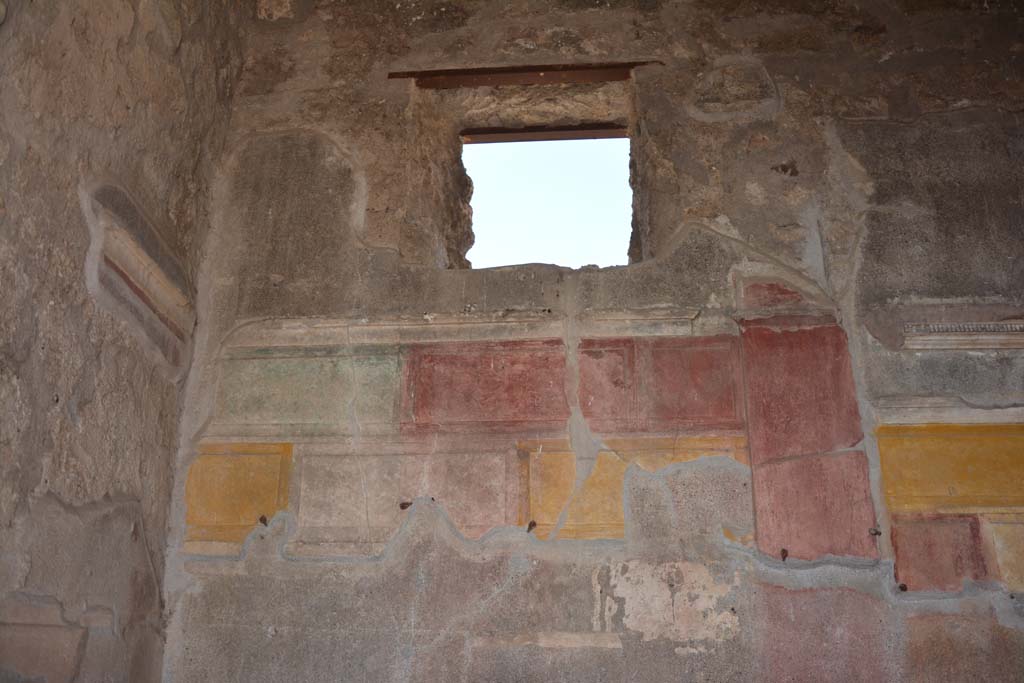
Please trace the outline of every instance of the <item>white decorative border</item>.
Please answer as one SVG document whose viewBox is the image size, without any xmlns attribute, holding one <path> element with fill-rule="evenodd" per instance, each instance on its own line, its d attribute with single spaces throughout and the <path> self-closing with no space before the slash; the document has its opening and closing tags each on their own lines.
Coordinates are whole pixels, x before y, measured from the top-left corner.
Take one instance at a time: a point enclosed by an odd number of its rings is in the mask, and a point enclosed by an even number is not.
<svg viewBox="0 0 1024 683">
<path fill-rule="evenodd" d="M 904 327 L 904 348 L 910 350 L 927 350 L 996 349 L 1024 349 L 1024 321 L 1009 321 L 1005 322 L 950 322 L 906 323 Z"/>
</svg>

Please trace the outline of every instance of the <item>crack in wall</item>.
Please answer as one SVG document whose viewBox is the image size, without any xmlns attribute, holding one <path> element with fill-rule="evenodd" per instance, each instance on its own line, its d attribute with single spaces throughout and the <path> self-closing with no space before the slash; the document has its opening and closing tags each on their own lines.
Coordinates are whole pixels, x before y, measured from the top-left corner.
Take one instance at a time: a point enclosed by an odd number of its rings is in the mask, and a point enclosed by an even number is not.
<svg viewBox="0 0 1024 683">
<path fill-rule="evenodd" d="M 579 354 L 580 338 L 578 315 L 578 278 L 571 276 L 566 279 L 563 301 L 568 308 L 563 320 L 566 369 L 565 374 L 565 396 L 571 412 L 567 424 L 570 447 L 575 460 L 575 480 L 573 490 L 559 515 L 555 525 L 549 535 L 549 540 L 555 540 L 567 521 L 572 505 L 594 468 L 599 454 L 605 447 L 602 441 L 592 432 L 579 404 L 580 374 Z"/>
</svg>

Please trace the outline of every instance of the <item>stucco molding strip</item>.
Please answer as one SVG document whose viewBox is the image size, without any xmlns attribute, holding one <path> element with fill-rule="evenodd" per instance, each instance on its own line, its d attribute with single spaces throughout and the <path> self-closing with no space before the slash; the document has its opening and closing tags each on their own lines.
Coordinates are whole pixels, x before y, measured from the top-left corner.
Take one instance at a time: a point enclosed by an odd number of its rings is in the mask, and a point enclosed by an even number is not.
<svg viewBox="0 0 1024 683">
<path fill-rule="evenodd" d="M 1024 321 L 1008 321 L 1006 322 L 949 322 L 905 323 L 904 328 L 904 349 L 913 350 L 1007 349 L 1024 349 Z"/>
<path fill-rule="evenodd" d="M 876 420 L 881 424 L 905 425 L 939 423 L 964 424 L 1024 424 L 1024 406 L 1000 407 L 988 408 L 968 405 L 961 399 L 953 397 L 899 396 L 877 398 L 873 403 L 876 410 Z"/>
<path fill-rule="evenodd" d="M 382 344 L 451 341 L 560 338 L 563 332 L 562 313 L 546 309 L 542 311 L 511 311 L 498 314 L 460 314 L 442 313 L 372 319 L 282 319 L 249 323 L 234 330 L 223 343 L 228 356 L 240 349 L 290 347 L 341 347 L 352 344 Z M 581 332 L 587 336 L 692 336 L 692 324 L 698 313 L 697 309 L 673 309 L 610 311 L 587 309 L 580 314 Z"/>
</svg>

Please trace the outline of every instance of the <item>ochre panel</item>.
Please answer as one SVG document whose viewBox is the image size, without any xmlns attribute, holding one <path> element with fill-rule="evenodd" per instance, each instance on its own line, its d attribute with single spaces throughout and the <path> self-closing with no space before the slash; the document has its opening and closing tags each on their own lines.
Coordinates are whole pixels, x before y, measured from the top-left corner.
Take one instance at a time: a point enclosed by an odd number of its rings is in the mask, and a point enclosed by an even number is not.
<svg viewBox="0 0 1024 683">
<path fill-rule="evenodd" d="M 619 539 L 624 537 L 624 512 L 623 495 L 626 471 L 632 463 L 651 473 L 676 463 L 691 461 L 701 457 L 727 455 L 746 465 L 748 461 L 746 438 L 740 435 L 702 435 L 673 437 L 617 437 L 603 440 L 607 450 L 600 451 L 588 475 L 574 495 L 578 463 L 567 440 L 555 440 L 520 442 L 519 449 L 527 454 L 528 470 L 528 520 L 536 523 L 535 532 L 539 538 L 548 539 L 565 509 L 565 520 L 557 535 L 558 539 Z"/>
<path fill-rule="evenodd" d="M 623 538 L 624 533 L 623 489 L 625 474 L 630 463 L 614 452 L 602 451 L 598 455 L 594 465 L 579 491 L 570 502 L 565 524 L 559 533 L 559 538 L 571 539 Z"/>
<path fill-rule="evenodd" d="M 259 444 L 237 443 L 204 445 L 200 449 L 200 453 L 190 467 L 186 484 L 186 505 L 187 541 L 241 543 L 263 516 L 268 520 L 277 512 L 287 508 L 292 455 L 292 444 Z"/>
<path fill-rule="evenodd" d="M 540 538 L 546 539 L 557 524 L 560 514 L 569 501 L 575 486 L 576 470 L 575 456 L 568 441 L 547 440 L 520 443 L 520 449 L 528 452 L 527 460 L 528 464 L 527 522 L 536 522 L 535 534 Z"/>
<path fill-rule="evenodd" d="M 1006 584 L 1008 589 L 1015 591 L 1024 591 L 1024 512 L 1016 515 L 994 515 L 985 519 L 985 526 L 990 537 L 998 566 L 999 577 Z"/>
<path fill-rule="evenodd" d="M 665 437 L 608 437 L 602 440 L 608 449 L 621 454 L 629 461 L 636 462 L 646 470 L 653 471 L 665 466 L 666 456 L 671 463 L 688 461 L 707 456 L 727 455 L 744 464 L 749 464 L 748 442 L 746 436 L 738 433 L 717 435 L 684 435 Z"/>
<path fill-rule="evenodd" d="M 892 512 L 962 512 L 1013 511 L 1024 506 L 1024 425 L 967 425 L 933 424 L 929 425 L 884 425 L 877 430 L 885 495 Z"/>
</svg>

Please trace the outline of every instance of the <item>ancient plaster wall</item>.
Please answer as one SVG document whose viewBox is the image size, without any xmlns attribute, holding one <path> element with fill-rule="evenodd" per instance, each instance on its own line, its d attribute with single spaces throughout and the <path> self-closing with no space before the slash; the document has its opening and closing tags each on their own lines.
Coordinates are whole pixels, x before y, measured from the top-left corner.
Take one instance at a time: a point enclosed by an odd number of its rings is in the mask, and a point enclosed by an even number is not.
<svg viewBox="0 0 1024 683">
<path fill-rule="evenodd" d="M 199 324 L 173 495 L 166 593 L 171 618 L 164 674 L 173 681 L 220 680 L 1019 680 L 1024 674 L 1024 610 L 1021 606 L 1024 370 L 1020 316 L 1024 315 L 1024 234 L 1021 202 L 1021 18 L 1014 3 L 616 2 L 310 2 L 258 1 L 228 148 L 212 197 L 214 227 L 200 277 Z M 630 126 L 635 215 L 630 267 L 571 271 L 547 265 L 467 270 L 469 186 L 458 158 L 460 128 L 616 122 Z M 425 91 L 386 74 L 414 69 L 654 59 L 625 83 Z"/>
<path fill-rule="evenodd" d="M 228 105 L 241 63 L 234 3 L 163 0 L 89 0 L 63 2 L 8 0 L 0 4 L 0 385 L 0 675 L 3 681 L 159 681 L 164 635 L 162 592 L 168 509 L 177 436 L 181 378 L 191 359 L 186 342 L 193 332 L 187 315 L 195 294 L 195 271 L 207 227 L 207 177 L 224 135 Z M 181 336 L 163 336 L 166 322 L 177 313 Z"/>
<path fill-rule="evenodd" d="M 248 49 L 225 160 L 212 195 L 213 228 L 199 280 L 199 320 L 172 501 L 166 594 L 171 622 L 164 668 L 166 680 L 959 680 L 1019 680 L 1024 674 L 1024 613 L 1019 596 L 1024 558 L 1024 388 L 1024 231 L 1021 202 L 1021 18 L 1014 3 L 614 2 L 261 2 L 246 29 Z M 549 265 L 467 270 L 470 188 L 458 158 L 462 127 L 615 122 L 630 126 L 635 215 L 630 267 L 570 271 Z M 422 90 L 387 73 L 415 69 L 657 59 L 621 84 Z"/>
<path fill-rule="evenodd" d="M 1024 674 L 1024 516 L 1021 167 L 1021 20 L 1015 2 L 674 2 L 654 0 L 402 1 L 262 0 L 252 3 L 9 2 L 0 28 L 4 285 L 0 428 L 0 676 L 17 680 L 580 680 L 1019 680 Z M 549 266 L 467 270 L 470 188 L 458 158 L 461 127 L 617 122 L 630 126 L 635 215 L 630 267 L 575 271 Z M 425 91 L 386 74 L 411 69 L 655 59 L 623 84 Z"/>
</svg>

